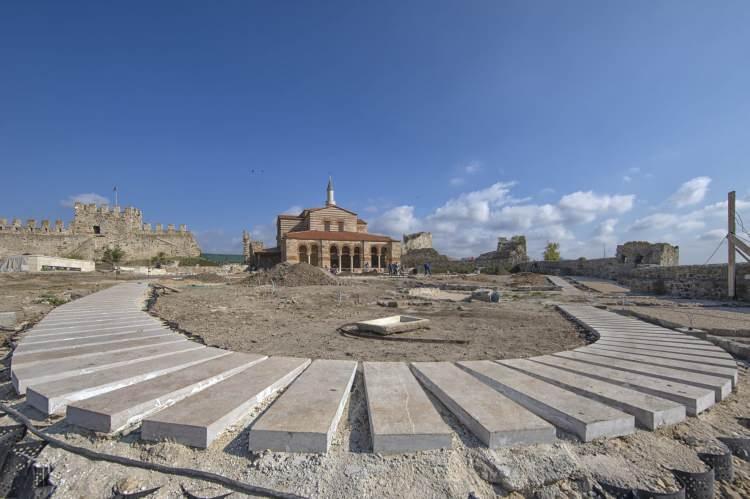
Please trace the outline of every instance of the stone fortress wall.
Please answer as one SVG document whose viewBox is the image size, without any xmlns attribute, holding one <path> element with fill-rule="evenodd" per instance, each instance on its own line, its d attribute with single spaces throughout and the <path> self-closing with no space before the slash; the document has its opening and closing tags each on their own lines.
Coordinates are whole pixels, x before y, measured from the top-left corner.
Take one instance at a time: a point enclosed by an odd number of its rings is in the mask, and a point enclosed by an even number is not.
<svg viewBox="0 0 750 499">
<path fill-rule="evenodd" d="M 404 234 L 403 237 L 402 251 L 405 255 L 410 251 L 422 249 L 433 249 L 432 234 L 429 232 L 419 232 L 412 234 Z"/>
<path fill-rule="evenodd" d="M 125 253 L 125 260 L 138 260 L 151 258 L 161 252 L 171 257 L 198 257 L 201 251 L 193 235 L 184 224 L 177 226 L 170 224 L 165 227 L 161 224 L 144 224 L 142 211 L 133 207 L 122 208 L 115 206 L 76 203 L 74 207 L 74 219 L 67 227 L 60 219 L 51 224 L 49 220 L 43 220 L 39 226 L 36 220 L 30 218 L 24 225 L 17 217 L 9 223 L 7 219 L 0 217 L 0 257 L 23 254 L 33 254 L 99 260 L 107 248 L 120 247 Z"/>
<path fill-rule="evenodd" d="M 499 236 L 496 250 L 491 252 L 481 254 L 476 259 L 476 265 L 479 267 L 491 267 L 495 266 L 508 269 L 528 261 L 526 237 L 522 235 L 516 235 L 509 238 Z"/>
</svg>

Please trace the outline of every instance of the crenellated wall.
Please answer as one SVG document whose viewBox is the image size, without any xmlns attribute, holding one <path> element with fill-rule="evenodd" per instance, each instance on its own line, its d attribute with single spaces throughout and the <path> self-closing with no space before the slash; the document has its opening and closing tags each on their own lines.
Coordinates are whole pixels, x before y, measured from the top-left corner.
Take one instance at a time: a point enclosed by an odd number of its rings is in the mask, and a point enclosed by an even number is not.
<svg viewBox="0 0 750 499">
<path fill-rule="evenodd" d="M 125 260 L 138 260 L 151 258 L 162 252 L 169 256 L 179 256 L 190 257 L 200 255 L 200 249 L 193 235 L 183 223 L 177 228 L 170 223 L 165 230 L 162 224 L 157 224 L 153 230 L 151 224 L 143 223 L 143 215 L 141 210 L 132 207 L 122 208 L 115 206 L 76 203 L 74 207 L 74 220 L 66 227 L 60 219 L 52 226 L 48 220 L 43 220 L 39 226 L 35 219 L 30 219 L 24 224 L 17 218 L 10 223 L 4 218 L 0 218 L 0 257 L 21 254 L 40 254 L 49 256 L 72 257 L 87 259 L 100 259 L 106 249 L 118 246 L 125 251 Z"/>
</svg>

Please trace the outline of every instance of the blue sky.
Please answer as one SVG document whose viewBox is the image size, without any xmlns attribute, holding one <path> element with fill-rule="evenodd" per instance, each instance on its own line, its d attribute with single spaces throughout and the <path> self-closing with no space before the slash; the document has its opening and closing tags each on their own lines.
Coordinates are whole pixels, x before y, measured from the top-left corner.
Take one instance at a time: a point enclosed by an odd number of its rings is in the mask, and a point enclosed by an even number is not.
<svg viewBox="0 0 750 499">
<path fill-rule="evenodd" d="M 69 200 L 110 198 L 117 184 L 122 204 L 142 207 L 148 223 L 186 223 L 198 236 L 205 251 L 237 252 L 243 228 L 270 242 L 276 213 L 323 204 L 328 174 L 335 178 L 337 202 L 371 222 L 371 228 L 398 237 L 403 231 L 432 230 L 438 250 L 457 257 L 492 250 L 499 235 L 527 234 L 532 257 L 539 257 L 547 240 L 560 241 L 564 257 L 612 255 L 617 243 L 638 238 L 680 244 L 683 263 L 704 263 L 720 239 L 727 223 L 721 204 L 728 190 L 737 189 L 740 211 L 750 223 L 750 3 L 744 1 L 518 2 L 503 1 L 267 2 L 70 2 L 3 2 L 0 6 L 0 217 L 71 219 Z M 713 261 L 727 258 L 722 250 Z"/>
</svg>

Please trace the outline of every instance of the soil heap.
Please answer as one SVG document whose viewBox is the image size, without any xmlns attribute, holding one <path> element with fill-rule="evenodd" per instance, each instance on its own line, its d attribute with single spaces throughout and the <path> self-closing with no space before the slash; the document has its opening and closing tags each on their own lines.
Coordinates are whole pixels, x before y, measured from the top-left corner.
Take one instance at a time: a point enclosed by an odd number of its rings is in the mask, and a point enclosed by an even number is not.
<svg viewBox="0 0 750 499">
<path fill-rule="evenodd" d="M 293 263 L 282 262 L 269 270 L 262 270 L 254 274 L 243 280 L 244 284 L 255 285 L 265 285 L 273 283 L 278 286 L 295 287 L 299 286 L 322 285 L 338 285 L 338 279 L 324 270 L 306 263 L 291 264 Z"/>
</svg>

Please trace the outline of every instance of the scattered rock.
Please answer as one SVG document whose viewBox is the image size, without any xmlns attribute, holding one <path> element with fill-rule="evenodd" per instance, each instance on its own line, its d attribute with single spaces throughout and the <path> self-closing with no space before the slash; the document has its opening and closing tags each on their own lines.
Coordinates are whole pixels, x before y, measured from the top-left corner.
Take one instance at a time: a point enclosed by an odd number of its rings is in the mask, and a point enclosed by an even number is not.
<svg viewBox="0 0 750 499">
<path fill-rule="evenodd" d="M 381 299 L 377 301 L 378 305 L 383 307 L 396 308 L 398 307 L 398 302 L 394 300 Z"/>
</svg>

